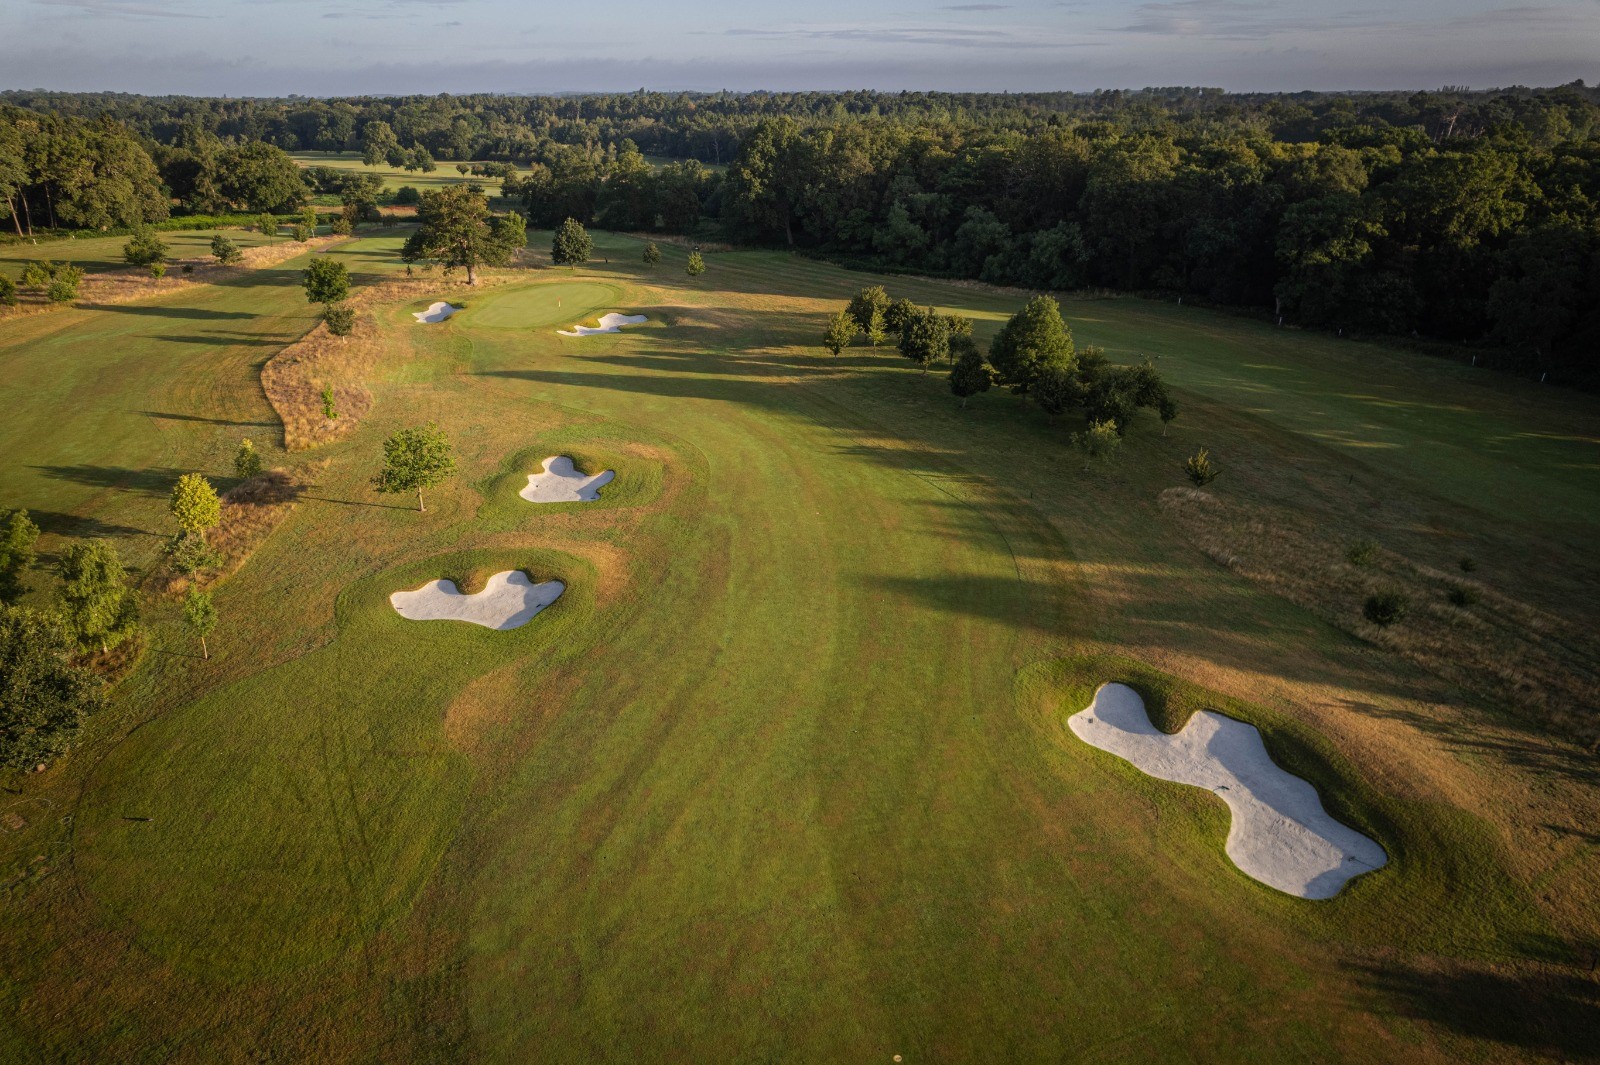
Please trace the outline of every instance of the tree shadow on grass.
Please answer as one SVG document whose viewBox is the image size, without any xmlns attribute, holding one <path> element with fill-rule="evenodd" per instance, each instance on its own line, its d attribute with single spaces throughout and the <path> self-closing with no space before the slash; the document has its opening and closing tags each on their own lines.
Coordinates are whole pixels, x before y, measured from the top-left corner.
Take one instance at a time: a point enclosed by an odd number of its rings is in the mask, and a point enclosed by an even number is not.
<svg viewBox="0 0 1600 1065">
<path fill-rule="evenodd" d="M 133 412 L 149 417 L 161 420 L 212 424 L 217 425 L 248 427 L 276 427 L 278 423 L 266 421 L 245 421 L 147 410 Z"/>
<path fill-rule="evenodd" d="M 280 348 L 289 342 L 271 337 L 260 338 L 244 334 L 209 333 L 193 335 L 175 335 L 167 334 L 155 335 L 151 339 L 172 343 L 188 344 L 221 347 L 263 347 Z"/>
<path fill-rule="evenodd" d="M 367 507 L 377 509 L 416 510 L 414 506 L 398 504 L 389 504 L 373 501 L 340 499 L 318 496 L 302 492 L 297 498 L 309 501 L 318 501 L 338 505 Z"/>
<path fill-rule="evenodd" d="M 81 309 L 150 317 L 161 317 L 198 320 L 249 320 L 258 317 L 254 313 L 210 310 L 203 308 L 149 304 L 95 304 L 83 303 L 77 305 Z"/>
<path fill-rule="evenodd" d="M 131 526 L 103 521 L 92 517 L 53 511 L 44 511 L 28 509 L 29 518 L 40 528 L 42 534 L 74 538 L 99 538 L 119 536 L 141 536 L 160 537 L 157 533 Z"/>
<path fill-rule="evenodd" d="M 136 492 L 153 496 L 165 496 L 184 473 L 189 471 L 168 467 L 155 467 L 137 469 L 89 464 L 72 466 L 33 466 L 29 468 L 42 472 L 45 476 L 95 488 L 110 488 Z"/>
<path fill-rule="evenodd" d="M 1452 966 L 1435 972 L 1395 964 L 1357 966 L 1362 985 L 1386 1008 L 1470 1038 L 1567 1060 L 1600 1060 L 1600 980 L 1582 971 L 1503 972 Z"/>
</svg>

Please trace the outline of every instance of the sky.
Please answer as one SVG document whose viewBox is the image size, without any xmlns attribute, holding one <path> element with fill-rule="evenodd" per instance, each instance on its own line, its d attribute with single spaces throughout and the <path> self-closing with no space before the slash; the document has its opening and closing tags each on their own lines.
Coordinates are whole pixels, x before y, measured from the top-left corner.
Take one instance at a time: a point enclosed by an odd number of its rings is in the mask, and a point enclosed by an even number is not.
<svg viewBox="0 0 1600 1065">
<path fill-rule="evenodd" d="M 1600 79 L 1600 0 L 1552 0 L 1519 4 L 1500 0 L 1167 0 L 1137 3 L 1102 0 L 1027 0 L 914 4 L 901 0 L 479 0 L 0 0 L 0 87 L 246 96 L 495 92 L 518 93 L 654 90 L 933 89 L 959 91 L 1081 90 L 1158 85 L 1205 85 L 1237 91 L 1437 88 L 1443 86 L 1551 85 Z"/>
</svg>

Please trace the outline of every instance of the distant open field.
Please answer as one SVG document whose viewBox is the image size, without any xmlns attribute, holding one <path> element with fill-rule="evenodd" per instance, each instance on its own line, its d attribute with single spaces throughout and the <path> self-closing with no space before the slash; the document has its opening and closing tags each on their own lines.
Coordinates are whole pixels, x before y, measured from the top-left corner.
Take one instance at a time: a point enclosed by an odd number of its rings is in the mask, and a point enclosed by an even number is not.
<svg viewBox="0 0 1600 1065">
<path fill-rule="evenodd" d="M 223 622 L 203 662 L 164 602 L 151 609 L 151 649 L 81 749 L 0 799 L 27 827 L 0 836 L 0 1060 L 803 1060 L 1474 1061 L 1587 1059 L 1600 1043 L 1600 798 L 1592 756 L 1214 562 L 1161 507 L 1186 455 L 1208 446 L 1224 469 L 1217 497 L 1287 507 L 1325 522 L 1330 558 L 1357 534 L 1441 566 L 1471 552 L 1484 583 L 1582 623 L 1593 621 L 1600 501 L 1600 416 L 1593 399 L 1408 355 L 1135 298 L 1065 303 L 1078 344 L 1103 344 L 1117 361 L 1154 356 L 1184 406 L 1168 433 L 1145 412 L 1112 465 L 1087 471 L 1057 422 L 1000 389 L 958 408 L 942 376 L 858 344 L 834 360 L 818 344 L 825 320 L 863 283 L 972 316 L 986 341 L 1026 293 L 859 274 L 774 251 L 711 253 L 704 276 L 687 278 L 681 247 L 649 270 L 634 239 L 597 233 L 596 261 L 377 309 L 386 355 L 370 378 L 375 408 L 346 440 L 285 455 L 258 366 L 313 323 L 291 263 L 152 303 L 83 308 L 0 324 L 0 497 L 41 517 L 48 554 L 68 536 L 105 535 L 143 567 L 168 529 L 163 498 L 176 475 L 197 469 L 223 484 L 242 435 L 311 482 L 289 519 L 216 595 Z M 1064 725 L 1102 682 L 1122 679 L 1187 710 L 1216 706 L 1259 725 L 1279 756 L 1315 782 L 1333 811 L 1383 844 L 1391 863 L 1324 903 L 1290 898 L 1247 878 L 1222 853 L 1228 814 L 1212 796 L 1154 780 L 1075 739 Z M 442 576 L 468 583 L 518 567 L 569 590 L 527 627 L 507 632 L 399 618 L 386 597 Z M 386 434 L 431 419 L 456 443 L 460 475 L 430 494 L 426 513 L 369 485 Z M 552 454 L 618 475 L 596 502 L 531 506 L 516 493 Z M 393 273 L 400 237 L 382 235 L 337 249 L 363 282 Z M 614 310 L 651 319 L 617 334 L 565 339 L 554 331 Z M 411 316 L 438 297 L 465 304 L 448 322 L 422 327 Z M 447 164 L 396 185 L 460 179 Z"/>
<path fill-rule="evenodd" d="M 73 263 L 88 272 L 127 268 L 122 249 L 129 239 L 126 235 L 88 238 L 41 239 L 36 243 L 0 243 L 0 273 L 17 280 L 28 261 L 46 259 L 59 263 Z M 210 243 L 218 230 L 163 230 L 158 237 L 169 245 L 169 255 L 173 260 L 211 257 Z M 227 229 L 225 234 L 240 248 L 254 247 L 267 241 L 255 229 Z"/>
</svg>

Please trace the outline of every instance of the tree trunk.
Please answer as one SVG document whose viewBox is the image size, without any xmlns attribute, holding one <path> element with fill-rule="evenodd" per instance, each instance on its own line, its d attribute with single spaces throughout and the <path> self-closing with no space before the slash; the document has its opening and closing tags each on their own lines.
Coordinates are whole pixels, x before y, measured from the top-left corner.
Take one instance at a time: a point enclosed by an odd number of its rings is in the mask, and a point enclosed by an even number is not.
<svg viewBox="0 0 1600 1065">
<path fill-rule="evenodd" d="M 25 190 L 19 195 L 22 201 L 25 221 L 27 229 L 27 235 L 30 240 L 34 235 L 31 223 L 31 210 Z"/>
<path fill-rule="evenodd" d="M 420 486 L 417 490 L 419 505 L 419 512 L 425 512 L 425 507 L 423 499 L 423 494 Z"/>
<path fill-rule="evenodd" d="M 470 286 L 476 284 L 475 264 L 470 261 L 466 264 L 467 276 L 467 282 Z"/>
<path fill-rule="evenodd" d="M 965 410 L 967 406 L 968 396 L 961 396 L 961 409 Z"/>
<path fill-rule="evenodd" d="M 23 238 L 23 232 L 21 226 L 21 220 L 16 208 L 15 197 L 8 195 L 7 198 L 8 208 L 14 223 L 14 227 L 19 238 Z"/>
<path fill-rule="evenodd" d="M 786 208 L 784 216 L 784 220 L 785 232 L 788 246 L 793 247 L 795 243 L 792 231 L 792 223 L 790 215 Z"/>
<path fill-rule="evenodd" d="M 50 225 L 52 229 L 58 229 L 53 207 L 53 197 L 51 196 L 49 184 L 45 184 L 44 188 L 47 204 L 47 210 L 50 221 Z"/>
<path fill-rule="evenodd" d="M 209 660 L 209 653 L 206 638 L 202 635 L 200 638 L 202 645 L 203 655 L 204 659 Z"/>
</svg>

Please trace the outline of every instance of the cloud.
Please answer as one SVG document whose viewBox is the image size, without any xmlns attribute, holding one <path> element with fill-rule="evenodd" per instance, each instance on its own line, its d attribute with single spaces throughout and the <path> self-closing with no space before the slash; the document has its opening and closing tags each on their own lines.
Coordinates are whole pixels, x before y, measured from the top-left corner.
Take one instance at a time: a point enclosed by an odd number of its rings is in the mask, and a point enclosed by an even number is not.
<svg viewBox="0 0 1600 1065">
<path fill-rule="evenodd" d="M 33 0 L 36 6 L 53 8 L 100 17 L 115 17 L 135 19 L 205 19 L 218 17 L 175 9 L 176 5 L 152 5 L 124 2 L 117 0 Z"/>
<path fill-rule="evenodd" d="M 1004 4 L 982 3 L 946 5 L 939 10 L 959 12 L 993 12 L 1009 9 L 1010 5 Z"/>
</svg>

